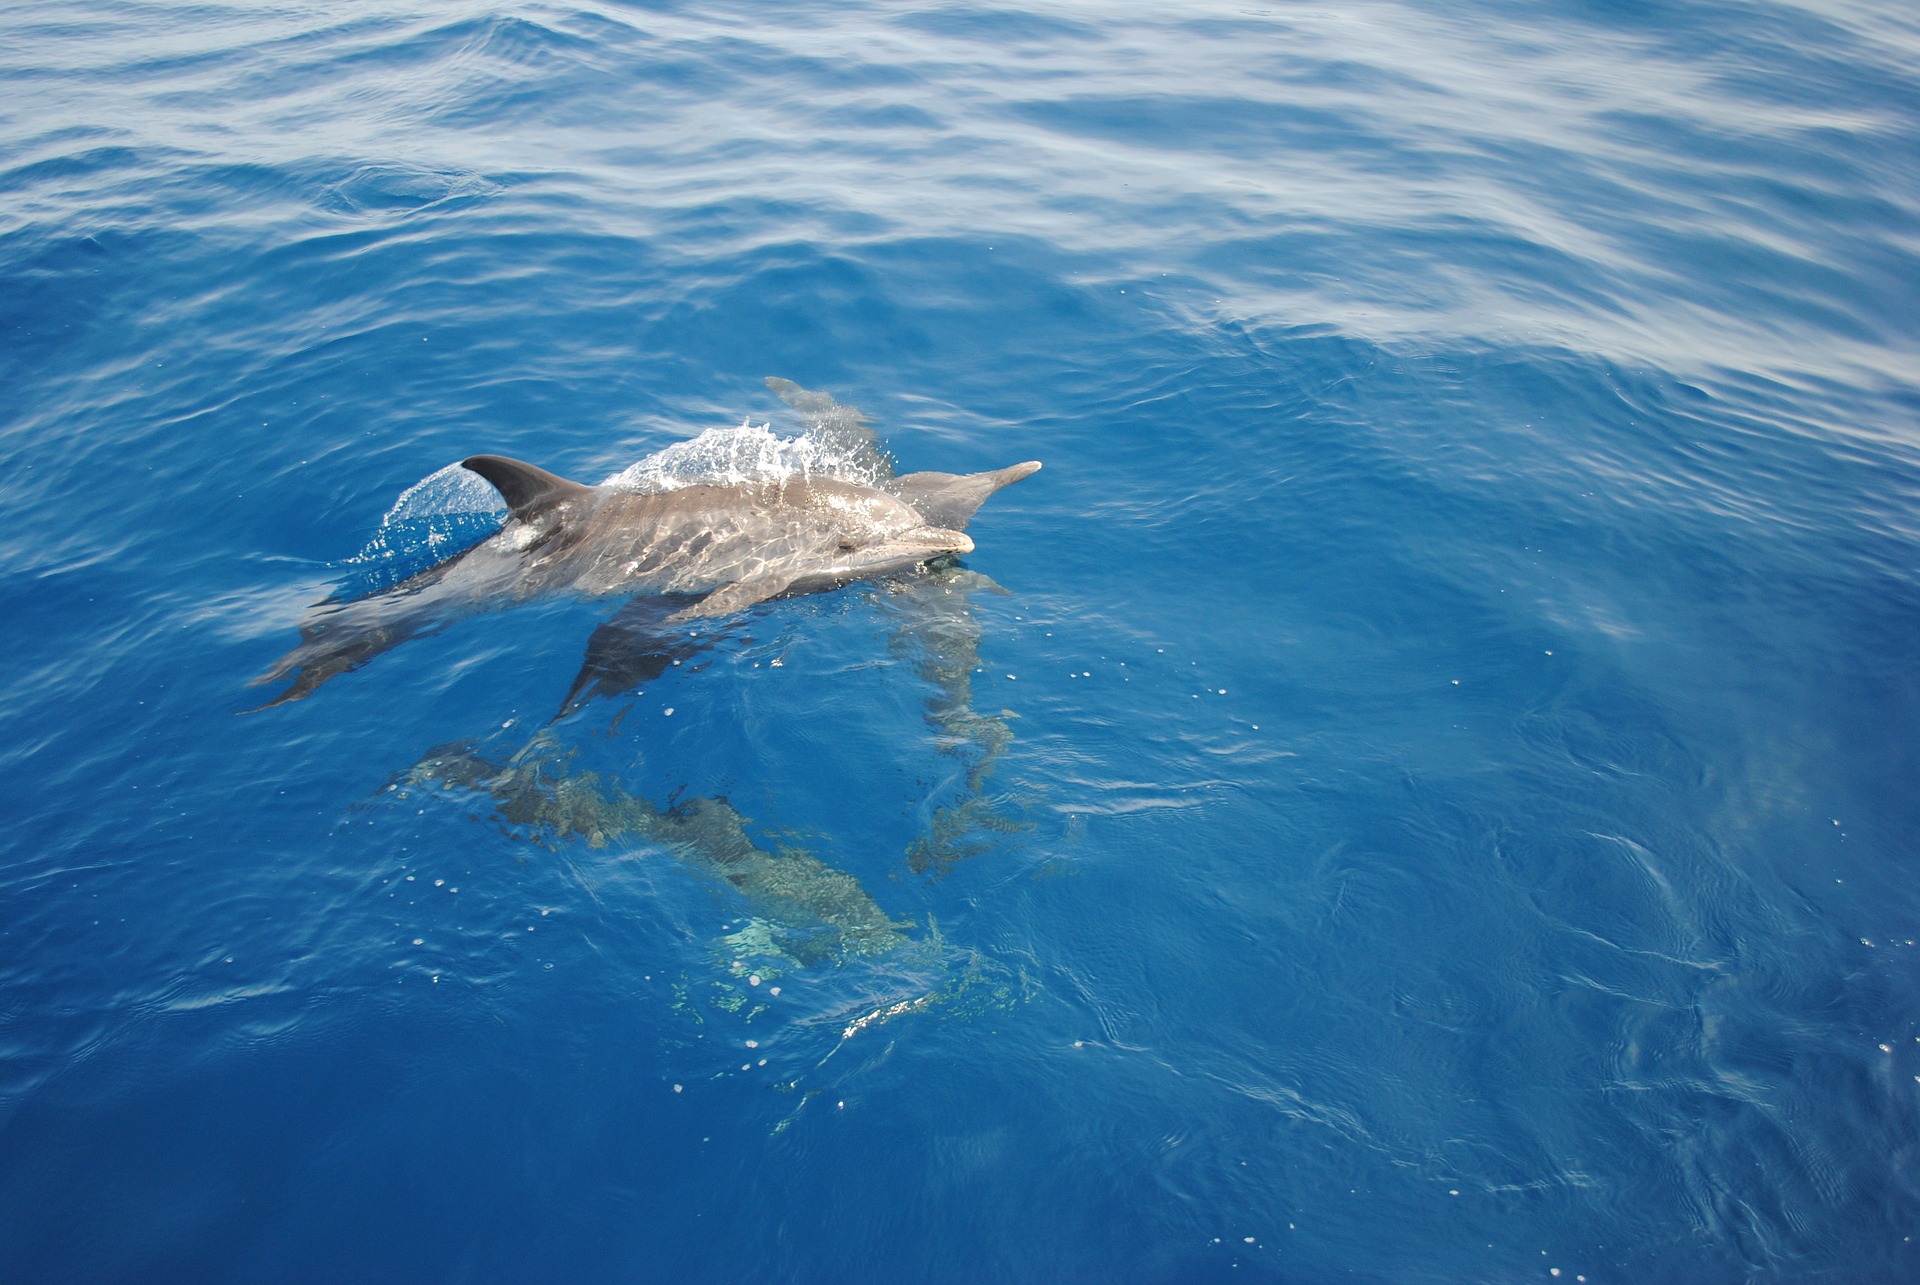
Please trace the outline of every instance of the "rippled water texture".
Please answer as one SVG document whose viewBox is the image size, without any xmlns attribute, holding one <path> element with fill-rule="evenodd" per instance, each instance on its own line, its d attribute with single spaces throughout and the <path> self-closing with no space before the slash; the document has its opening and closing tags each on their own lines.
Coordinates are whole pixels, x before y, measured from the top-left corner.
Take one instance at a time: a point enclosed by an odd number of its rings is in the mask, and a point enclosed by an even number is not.
<svg viewBox="0 0 1920 1285">
<path fill-rule="evenodd" d="M 1151 5 L 87 5 L 27 2 L 0 11 L 0 771 L 11 806 L 0 856 L 0 1279 L 11 1281 L 1885 1281 L 1920 1277 L 1920 803 L 1920 23 L 1904 3 Z M 672 627 L 608 604 L 548 598 L 415 637 L 302 699 L 241 717 L 311 602 L 379 587 L 492 530 L 499 507 L 440 471 L 484 451 L 582 478 L 668 486 L 740 465 L 676 444 L 746 423 L 775 461 L 808 467 L 850 425 L 856 408 L 902 471 L 1047 466 L 981 509 L 962 563 Z"/>
</svg>

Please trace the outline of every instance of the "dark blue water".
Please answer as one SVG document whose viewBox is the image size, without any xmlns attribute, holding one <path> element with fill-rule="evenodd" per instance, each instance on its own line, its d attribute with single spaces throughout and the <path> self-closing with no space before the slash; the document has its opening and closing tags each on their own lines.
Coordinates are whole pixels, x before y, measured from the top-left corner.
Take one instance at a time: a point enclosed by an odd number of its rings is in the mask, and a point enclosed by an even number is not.
<svg viewBox="0 0 1920 1285">
<path fill-rule="evenodd" d="M 11 1281 L 1887 1281 L 1920 1266 L 1920 21 L 1898 1 L 1303 5 L 77 5 L 42 1 L 0 12 L 0 779 L 0 1279 Z M 502 452 L 590 481 L 743 419 L 804 443 L 809 425 L 762 382 L 773 374 L 864 410 L 904 469 L 1047 468 L 988 502 L 961 567 L 767 604 L 687 638 L 683 661 L 554 719 L 607 604 L 554 599 L 417 638 L 296 702 L 246 715 L 309 602 L 435 552 L 458 513 L 381 523 L 406 489 L 466 454 Z"/>
</svg>

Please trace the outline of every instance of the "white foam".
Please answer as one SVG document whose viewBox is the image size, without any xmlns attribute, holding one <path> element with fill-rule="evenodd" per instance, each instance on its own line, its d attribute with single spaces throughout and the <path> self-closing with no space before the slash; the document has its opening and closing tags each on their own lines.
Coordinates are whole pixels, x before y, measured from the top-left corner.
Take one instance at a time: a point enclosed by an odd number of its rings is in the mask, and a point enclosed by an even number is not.
<svg viewBox="0 0 1920 1285">
<path fill-rule="evenodd" d="M 745 421 L 739 427 L 707 429 L 694 438 L 670 445 L 606 479 L 603 485 L 639 492 L 667 491 L 694 484 L 735 484 L 764 481 L 778 481 L 797 476 L 823 475 L 870 483 L 879 480 L 869 467 L 827 446 L 809 434 L 784 438 L 773 433 L 769 422 L 757 426 Z"/>
</svg>

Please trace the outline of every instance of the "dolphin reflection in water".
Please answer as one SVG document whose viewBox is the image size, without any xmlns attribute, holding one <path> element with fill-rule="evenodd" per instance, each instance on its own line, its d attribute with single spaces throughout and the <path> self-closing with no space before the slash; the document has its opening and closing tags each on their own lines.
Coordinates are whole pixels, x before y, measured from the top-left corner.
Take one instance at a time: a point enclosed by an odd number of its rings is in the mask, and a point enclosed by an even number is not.
<svg viewBox="0 0 1920 1285">
<path fill-rule="evenodd" d="M 727 797 L 705 796 L 661 806 L 602 773 L 577 770 L 562 720 L 595 698 L 631 692 L 719 641 L 715 630 L 690 631 L 685 622 L 734 611 L 760 600 L 877 578 L 873 602 L 893 628 L 891 649 L 928 687 L 924 713 L 940 752 L 958 768 L 906 857 L 915 874 L 938 874 L 1027 825 L 987 793 L 988 776 L 1013 737 L 1006 719 L 974 711 L 970 678 L 981 665 L 975 598 L 1004 589 L 953 559 L 972 544 L 961 530 L 985 497 L 1039 468 L 1036 462 L 976 475 L 912 474 L 897 478 L 859 411 L 784 381 L 767 381 L 801 416 L 829 462 L 818 475 L 767 484 L 692 485 L 656 494 L 584 487 L 483 456 L 465 463 L 499 487 L 513 514 L 497 536 L 375 596 L 316 607 L 299 646 L 261 680 L 294 677 L 277 701 L 292 700 L 411 636 L 480 610 L 547 592 L 635 592 L 634 598 L 597 629 L 558 716 L 516 752 L 486 751 L 474 743 L 439 747 L 394 780 L 399 794 L 438 793 L 478 799 L 503 829 L 547 848 L 578 841 L 595 848 L 642 846 L 667 853 L 736 895 L 765 932 L 765 946 L 796 964 L 891 953 L 913 940 L 852 875 L 792 845 L 765 846 Z"/>
<path fill-rule="evenodd" d="M 617 853 L 634 846 L 663 851 L 735 895 L 760 927 L 762 951 L 801 965 L 891 953 L 909 944 L 912 925 L 891 918 L 855 876 L 788 842 L 770 846 L 755 836 L 756 826 L 724 796 L 703 796 L 659 806 L 607 774 L 574 768 L 575 753 L 559 724 L 549 724 L 515 753 L 488 752 L 470 742 L 433 749 L 394 783 L 403 802 L 427 793 L 479 801 L 502 831 L 552 850 L 572 842 Z M 977 592 L 1004 592 L 987 577 L 955 564 L 886 587 L 878 603 L 893 623 L 893 649 L 928 687 L 923 716 L 937 736 L 937 751 L 956 766 L 922 832 L 908 847 L 906 861 L 913 873 L 938 875 L 1029 824 L 988 792 L 989 776 L 1012 739 L 1008 712 L 988 717 L 971 708 L 971 676 L 979 664 L 980 627 L 970 610 Z M 673 642 L 654 657 L 689 655 L 683 643 Z"/>
</svg>

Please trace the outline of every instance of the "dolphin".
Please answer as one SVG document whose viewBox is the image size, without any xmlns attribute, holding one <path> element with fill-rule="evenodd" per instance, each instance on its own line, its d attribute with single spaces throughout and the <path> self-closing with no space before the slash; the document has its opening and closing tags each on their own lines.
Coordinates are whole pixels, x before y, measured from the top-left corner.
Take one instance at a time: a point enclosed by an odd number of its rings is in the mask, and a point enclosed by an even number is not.
<svg viewBox="0 0 1920 1285">
<path fill-rule="evenodd" d="M 305 697 L 325 682 L 416 636 L 432 632 L 465 617 L 551 595 L 647 598 L 640 615 L 660 625 L 734 614 L 768 599 L 811 593 L 911 570 L 926 563 L 974 550 L 964 528 L 980 505 L 996 491 L 1041 469 L 1037 460 L 972 475 L 925 472 L 883 477 L 873 485 L 841 477 L 804 475 L 730 483 L 702 483 L 649 492 L 580 484 L 514 458 L 483 453 L 461 463 L 496 487 L 510 514 L 494 536 L 381 592 L 352 600 L 328 599 L 311 608 L 300 629 L 301 642 L 255 680 L 255 686 L 288 680 L 289 686 L 260 709 Z M 769 380 L 785 398 L 818 397 L 842 411 L 830 398 Z M 576 695 L 589 680 L 605 689 L 612 666 L 575 681 Z"/>
</svg>

